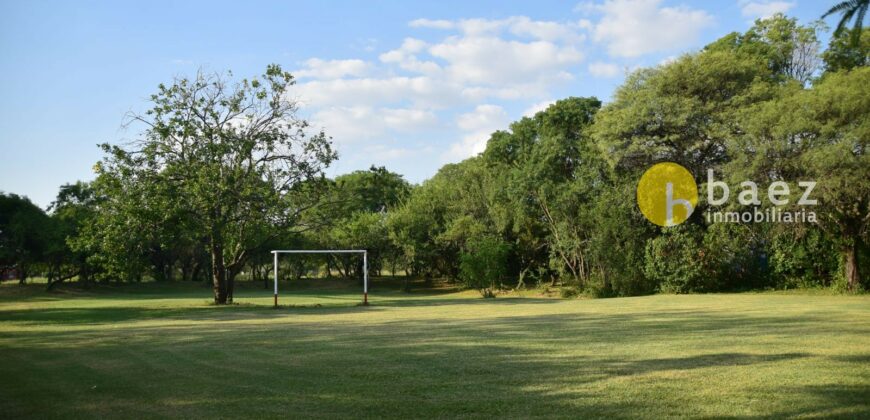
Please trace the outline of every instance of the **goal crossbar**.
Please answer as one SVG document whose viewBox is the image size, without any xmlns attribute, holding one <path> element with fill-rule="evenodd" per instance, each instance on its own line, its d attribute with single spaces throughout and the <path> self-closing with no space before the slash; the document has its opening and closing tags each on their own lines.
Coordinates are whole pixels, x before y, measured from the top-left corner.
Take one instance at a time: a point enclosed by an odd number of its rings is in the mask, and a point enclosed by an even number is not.
<svg viewBox="0 0 870 420">
<path fill-rule="evenodd" d="M 274 307 L 278 308 L 278 256 L 281 254 L 332 254 L 336 253 L 340 254 L 355 253 L 363 255 L 363 304 L 368 305 L 367 297 L 368 293 L 368 283 L 367 250 L 351 249 L 344 250 L 272 250 L 273 258 L 274 288 Z"/>
</svg>

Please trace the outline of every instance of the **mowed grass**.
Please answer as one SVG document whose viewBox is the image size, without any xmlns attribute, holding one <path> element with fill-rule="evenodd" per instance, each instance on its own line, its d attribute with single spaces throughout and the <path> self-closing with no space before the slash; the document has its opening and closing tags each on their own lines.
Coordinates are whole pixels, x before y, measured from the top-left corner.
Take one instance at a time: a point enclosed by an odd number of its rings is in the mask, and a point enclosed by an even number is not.
<svg viewBox="0 0 870 420">
<path fill-rule="evenodd" d="M 522 297 L 478 298 L 475 293 L 410 293 L 373 290 L 371 307 L 355 306 L 360 297 L 356 289 L 309 289 L 285 291 L 280 309 L 271 309 L 271 293 L 252 285 L 237 293 L 238 306 L 216 307 L 208 304 L 209 289 L 194 285 L 142 285 L 44 294 L 39 287 L 0 286 L 0 418 L 87 417 L 141 418 L 162 417 L 223 418 L 497 417 L 627 418 L 677 416 L 700 417 L 870 417 L 870 296 L 837 296 L 794 294 L 669 295 L 597 300 L 569 300 Z"/>
</svg>

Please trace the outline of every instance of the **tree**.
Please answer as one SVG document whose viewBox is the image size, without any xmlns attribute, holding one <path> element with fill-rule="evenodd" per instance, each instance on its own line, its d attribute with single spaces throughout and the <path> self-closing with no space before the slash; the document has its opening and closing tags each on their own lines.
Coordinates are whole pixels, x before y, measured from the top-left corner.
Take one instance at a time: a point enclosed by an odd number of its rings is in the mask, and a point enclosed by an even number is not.
<svg viewBox="0 0 870 420">
<path fill-rule="evenodd" d="M 469 243 L 468 251 L 463 252 L 460 257 L 460 267 L 461 277 L 467 287 L 478 290 L 484 298 L 493 298 L 495 289 L 501 285 L 507 274 L 508 258 L 510 250 L 510 246 L 497 238 L 484 236 L 472 239 Z"/>
<path fill-rule="evenodd" d="M 389 171 L 385 168 L 372 166 L 368 171 L 356 171 L 336 177 L 335 181 L 336 195 L 335 200 L 344 214 L 349 215 L 357 211 L 376 212 L 385 212 L 389 209 L 394 207 L 407 198 L 411 188 L 409 183 L 399 174 Z"/>
<path fill-rule="evenodd" d="M 125 148 L 102 144 L 107 156 L 97 167 L 98 174 L 118 180 L 123 185 L 136 185 L 146 191 L 148 200 L 140 204 L 146 208 L 167 206 L 191 222 L 191 228 L 205 238 L 210 255 L 214 300 L 218 305 L 231 301 L 233 289 L 232 276 L 227 282 L 227 272 L 237 272 L 244 264 L 247 257 L 272 235 L 264 232 L 270 230 L 276 235 L 294 225 L 302 213 L 315 203 L 294 201 L 294 187 L 308 180 L 322 176 L 322 170 L 337 158 L 324 132 L 309 133 L 307 121 L 297 116 L 298 104 L 288 100 L 288 89 L 295 83 L 293 77 L 276 65 L 270 65 L 262 77 L 231 84 L 224 75 L 198 73 L 194 79 L 178 78 L 169 86 L 160 84 L 157 93 L 151 96 L 152 108 L 144 113 L 131 115 L 130 123 L 141 123 L 146 128 L 141 138 Z"/>
<path fill-rule="evenodd" d="M 51 221 L 44 211 L 32 203 L 28 198 L 14 194 L 8 194 L 0 193 L 0 267 L 8 267 L 17 269 L 20 284 L 25 283 L 30 273 L 32 266 L 42 262 L 51 237 L 52 226 Z"/>
<path fill-rule="evenodd" d="M 696 176 L 727 161 L 725 141 L 741 129 L 734 117 L 735 111 L 769 97 L 766 78 L 770 74 L 763 60 L 729 51 L 705 51 L 697 55 L 687 55 L 663 67 L 635 72 L 616 93 L 615 99 L 598 113 L 593 130 L 596 142 L 603 155 L 618 172 L 617 176 L 632 176 L 660 161 L 672 161 L 685 167 Z"/>
<path fill-rule="evenodd" d="M 704 51 L 730 51 L 746 57 L 752 57 L 763 60 L 773 76 L 780 78 L 791 78 L 805 84 L 809 81 L 818 69 L 820 64 L 819 55 L 820 44 L 818 40 L 817 33 L 822 24 L 799 25 L 796 18 L 788 18 L 779 12 L 771 17 L 757 20 L 751 28 L 743 34 L 732 33 L 706 46 Z"/>
<path fill-rule="evenodd" d="M 811 210 L 818 214 L 818 226 L 839 249 L 842 257 L 843 274 L 850 289 L 856 290 L 860 283 L 858 256 L 863 245 L 867 243 L 870 218 L 870 158 L 867 151 L 870 134 L 870 98 L 866 94 L 866 87 L 870 82 L 870 67 L 861 67 L 848 72 L 833 73 L 811 89 L 789 90 L 781 99 L 761 104 L 748 110 L 745 125 L 748 134 L 740 138 L 732 149 L 736 157 L 734 165 L 741 167 L 758 180 L 787 180 L 793 183 L 799 180 L 818 182 L 813 193 L 818 202 Z"/>
<path fill-rule="evenodd" d="M 854 35 L 855 29 L 850 30 L 846 30 L 832 37 L 827 50 L 823 52 L 822 57 L 825 63 L 825 72 L 833 72 L 867 66 L 870 62 L 870 28 L 862 28 L 858 41 L 854 41 Z"/>
<path fill-rule="evenodd" d="M 847 24 L 854 18 L 854 25 L 851 39 L 853 43 L 859 42 L 860 33 L 863 26 L 863 21 L 867 11 L 870 6 L 870 0 L 845 0 L 835 5 L 824 14 L 822 16 L 823 19 L 839 12 L 841 16 L 834 33 L 835 37 L 844 31 Z"/>
<path fill-rule="evenodd" d="M 80 237 L 82 229 L 92 223 L 97 214 L 98 199 L 91 184 L 83 181 L 61 186 L 56 199 L 50 206 L 51 216 L 55 226 L 55 233 L 52 238 L 46 259 L 49 266 L 48 291 L 60 283 L 77 276 L 81 282 L 88 282 L 96 270 L 88 261 L 88 254 L 75 248 L 76 240 Z"/>
<path fill-rule="evenodd" d="M 589 207 L 601 180 L 602 161 L 587 132 L 601 103 L 597 98 L 572 98 L 558 101 L 532 118 L 525 118 L 512 124 L 510 132 L 497 132 L 491 138 L 483 155 L 489 170 L 501 174 L 494 179 L 503 179 L 497 186 L 493 208 L 505 207 L 501 202 L 508 202 L 509 210 L 490 212 L 505 220 L 498 223 L 502 236 L 517 245 L 517 251 L 523 260 L 520 277 L 533 270 L 534 266 L 543 262 L 565 279 L 578 283 L 589 280 L 588 242 L 591 232 Z M 540 232 L 541 243 L 530 239 L 529 232 Z M 545 249 L 547 260 L 535 261 L 540 249 Z"/>
</svg>

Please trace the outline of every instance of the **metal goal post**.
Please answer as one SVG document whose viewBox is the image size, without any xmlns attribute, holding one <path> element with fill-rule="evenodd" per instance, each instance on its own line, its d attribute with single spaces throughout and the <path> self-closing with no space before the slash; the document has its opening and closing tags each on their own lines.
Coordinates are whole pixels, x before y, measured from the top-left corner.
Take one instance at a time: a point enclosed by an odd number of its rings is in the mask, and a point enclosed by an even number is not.
<svg viewBox="0 0 870 420">
<path fill-rule="evenodd" d="M 345 254 L 350 253 L 363 255 L 363 278 L 364 282 L 363 287 L 363 305 L 368 305 L 367 294 L 368 296 L 368 277 L 367 254 L 367 250 L 356 250 L 353 249 L 349 250 L 274 250 L 270 252 L 273 254 L 274 292 L 274 307 L 278 308 L 278 258 L 279 254 L 331 254 L 335 253 L 340 254 Z"/>
</svg>

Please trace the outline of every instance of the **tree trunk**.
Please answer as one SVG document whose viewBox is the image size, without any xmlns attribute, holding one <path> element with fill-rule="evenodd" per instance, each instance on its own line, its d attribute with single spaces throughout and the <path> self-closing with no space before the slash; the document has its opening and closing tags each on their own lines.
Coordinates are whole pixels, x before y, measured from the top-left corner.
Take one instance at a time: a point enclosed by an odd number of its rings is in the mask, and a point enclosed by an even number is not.
<svg viewBox="0 0 870 420">
<path fill-rule="evenodd" d="M 191 271 L 190 278 L 191 281 L 199 281 L 200 279 L 200 273 L 202 269 L 202 265 L 199 261 L 195 261 L 193 264 Z"/>
<path fill-rule="evenodd" d="M 190 266 L 189 261 L 186 261 L 182 263 L 180 268 L 181 272 L 181 277 L 182 281 L 187 281 L 191 280 L 190 275 Z"/>
<path fill-rule="evenodd" d="M 223 258 L 223 248 L 222 239 L 219 234 L 212 235 L 210 251 L 212 262 L 212 273 L 214 300 L 215 304 L 227 304 L 227 299 L 226 275 Z"/>
<path fill-rule="evenodd" d="M 56 285 L 61 283 L 78 275 L 80 275 L 80 272 L 75 272 L 66 276 L 60 277 L 52 281 L 49 281 L 46 288 L 46 291 L 51 291 Z"/>
<path fill-rule="evenodd" d="M 19 271 L 19 284 L 23 285 L 24 284 L 26 283 L 26 280 L 28 276 L 28 270 L 24 266 L 20 266 Z"/>
<path fill-rule="evenodd" d="M 229 269 L 227 273 L 226 284 L 227 298 L 226 303 L 233 303 L 233 297 L 235 278 L 238 273 L 236 269 Z"/>
<path fill-rule="evenodd" d="M 845 269 L 845 275 L 847 282 L 848 289 L 851 291 L 856 291 L 860 282 L 860 278 L 858 269 L 857 252 L 857 244 L 853 243 L 843 250 L 843 254 Z"/>
</svg>

